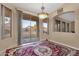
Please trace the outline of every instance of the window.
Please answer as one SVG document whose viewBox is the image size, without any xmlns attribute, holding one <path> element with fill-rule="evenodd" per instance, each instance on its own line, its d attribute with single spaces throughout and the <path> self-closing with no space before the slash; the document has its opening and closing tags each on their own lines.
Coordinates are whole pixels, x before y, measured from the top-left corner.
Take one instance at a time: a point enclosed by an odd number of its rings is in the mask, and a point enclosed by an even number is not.
<svg viewBox="0 0 79 59">
<path fill-rule="evenodd" d="M 73 20 L 71 23 L 71 32 L 74 33 L 75 33 L 75 22 Z"/>
<path fill-rule="evenodd" d="M 61 32 L 60 31 L 60 20 L 55 20 L 55 31 Z"/>
<path fill-rule="evenodd" d="M 2 6 L 2 12 L 1 10 L 2 14 L 2 38 L 5 38 L 13 36 L 12 35 L 12 13 L 11 9 L 8 8 L 2 5 L 1 8 Z"/>
<path fill-rule="evenodd" d="M 54 31 L 59 32 L 66 32 L 75 33 L 75 16 L 74 11 L 71 11 L 67 12 L 61 13 L 57 15 L 53 18 L 54 20 Z M 60 11 L 61 11 L 61 10 L 60 9 Z"/>
<path fill-rule="evenodd" d="M 69 32 L 69 23 L 67 23 L 67 32 Z"/>
<path fill-rule="evenodd" d="M 48 19 L 44 19 L 43 22 L 43 33 L 48 33 Z"/>
<path fill-rule="evenodd" d="M 62 32 L 66 32 L 66 26 L 65 22 L 62 22 Z"/>
</svg>

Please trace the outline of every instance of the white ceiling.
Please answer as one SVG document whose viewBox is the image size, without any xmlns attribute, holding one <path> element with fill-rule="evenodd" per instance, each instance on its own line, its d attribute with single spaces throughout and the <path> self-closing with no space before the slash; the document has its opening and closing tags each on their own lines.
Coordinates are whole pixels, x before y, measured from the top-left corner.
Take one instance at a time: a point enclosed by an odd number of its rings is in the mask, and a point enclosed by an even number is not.
<svg viewBox="0 0 79 59">
<path fill-rule="evenodd" d="M 41 12 L 41 9 L 42 3 L 11 3 L 11 5 L 12 5 L 19 8 L 26 10 L 33 13 L 37 13 L 36 14 Z M 56 10 L 58 10 L 56 9 L 63 5 L 63 3 L 44 3 L 45 8 L 45 12 L 51 13 L 52 12 Z"/>
</svg>

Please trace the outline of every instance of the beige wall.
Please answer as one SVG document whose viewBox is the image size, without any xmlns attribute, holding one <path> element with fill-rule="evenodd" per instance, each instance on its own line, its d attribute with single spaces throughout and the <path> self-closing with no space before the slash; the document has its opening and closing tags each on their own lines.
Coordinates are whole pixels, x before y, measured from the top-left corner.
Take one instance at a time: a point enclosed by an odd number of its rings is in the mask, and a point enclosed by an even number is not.
<svg viewBox="0 0 79 59">
<path fill-rule="evenodd" d="M 79 7 L 78 9 L 79 4 L 64 4 L 61 8 L 63 7 L 64 11 L 64 12 L 69 11 L 75 11 L 75 29 L 76 33 L 72 33 L 58 32 L 54 32 L 54 21 L 53 17 L 57 15 L 55 10 L 54 12 L 50 14 L 49 19 L 49 35 L 43 35 L 43 39 L 44 37 L 49 39 L 49 40 L 57 42 L 57 43 L 65 45 L 76 49 L 79 49 L 79 9 L 78 11 Z"/>
</svg>

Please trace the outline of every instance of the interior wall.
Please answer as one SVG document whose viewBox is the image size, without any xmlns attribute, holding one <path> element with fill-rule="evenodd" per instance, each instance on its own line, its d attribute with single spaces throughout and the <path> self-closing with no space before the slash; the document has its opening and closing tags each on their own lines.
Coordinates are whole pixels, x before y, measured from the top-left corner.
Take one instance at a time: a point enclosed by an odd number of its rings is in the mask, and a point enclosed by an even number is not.
<svg viewBox="0 0 79 59">
<path fill-rule="evenodd" d="M 44 37 L 49 39 L 50 40 L 64 45 L 77 49 L 79 49 L 79 7 L 78 9 L 79 4 L 65 4 L 61 7 L 59 8 L 63 8 L 64 11 L 63 12 L 71 11 L 75 11 L 75 32 L 77 33 L 73 33 L 59 32 L 54 32 L 54 21 L 53 17 L 57 15 L 56 11 L 54 11 L 54 12 L 50 14 L 49 19 L 49 34 L 48 34 L 42 37 L 44 38 Z"/>
</svg>

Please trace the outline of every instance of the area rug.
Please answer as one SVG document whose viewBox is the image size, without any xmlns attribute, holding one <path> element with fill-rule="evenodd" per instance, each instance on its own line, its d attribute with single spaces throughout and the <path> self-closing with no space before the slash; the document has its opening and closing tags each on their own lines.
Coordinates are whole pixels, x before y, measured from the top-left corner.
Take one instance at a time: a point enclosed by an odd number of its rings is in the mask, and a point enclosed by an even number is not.
<svg viewBox="0 0 79 59">
<path fill-rule="evenodd" d="M 10 48 L 11 49 L 6 49 L 5 54 L 5 56 L 78 56 L 79 55 L 79 51 L 65 46 L 61 45 L 58 44 L 47 40 L 43 40 L 45 41 L 34 42 L 26 44 L 16 47 Z"/>
</svg>

